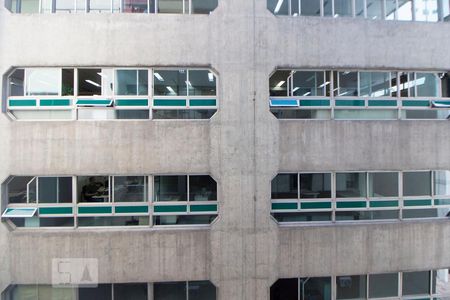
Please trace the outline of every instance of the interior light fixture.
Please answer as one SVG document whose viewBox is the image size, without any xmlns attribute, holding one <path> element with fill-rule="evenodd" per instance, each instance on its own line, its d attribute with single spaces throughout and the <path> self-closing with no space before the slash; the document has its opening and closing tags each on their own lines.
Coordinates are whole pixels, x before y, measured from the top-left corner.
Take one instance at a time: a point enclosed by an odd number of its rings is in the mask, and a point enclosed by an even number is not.
<svg viewBox="0 0 450 300">
<path fill-rule="evenodd" d="M 324 83 L 319 86 L 319 88 L 325 87 L 327 85 L 331 83 L 328 81 Z"/>
<path fill-rule="evenodd" d="M 98 87 L 101 87 L 101 85 L 91 80 L 87 79 L 84 81 L 90 84 Z"/>
<path fill-rule="evenodd" d="M 300 87 L 295 87 L 292 91 L 292 92 L 296 92 L 299 88 Z"/>
<path fill-rule="evenodd" d="M 103 78 L 107 78 L 108 76 L 105 74 L 101 72 L 97 72 L 97 74 Z"/>
<path fill-rule="evenodd" d="M 213 73 L 209 72 L 208 74 L 208 78 L 210 82 L 213 82 L 214 81 L 214 77 Z"/>
<path fill-rule="evenodd" d="M 164 79 L 159 73 L 155 72 L 154 75 L 159 81 L 164 81 Z"/>
<path fill-rule="evenodd" d="M 308 92 L 304 94 L 303 95 L 303 96 L 307 96 L 311 94 L 310 90 L 309 92 Z"/>
<path fill-rule="evenodd" d="M 277 4 L 274 10 L 274 12 L 275 14 L 279 12 L 284 1 L 285 0 L 278 0 Z"/>
<path fill-rule="evenodd" d="M 281 87 L 285 82 L 286 81 L 281 81 L 275 86 L 277 87 Z"/>
<path fill-rule="evenodd" d="M 170 93 L 175 94 L 176 94 L 172 87 L 168 86 L 166 86 L 167 90 L 169 90 Z"/>
<path fill-rule="evenodd" d="M 185 82 L 188 86 L 192 87 L 192 85 L 190 81 L 188 80 L 185 81 Z"/>
</svg>

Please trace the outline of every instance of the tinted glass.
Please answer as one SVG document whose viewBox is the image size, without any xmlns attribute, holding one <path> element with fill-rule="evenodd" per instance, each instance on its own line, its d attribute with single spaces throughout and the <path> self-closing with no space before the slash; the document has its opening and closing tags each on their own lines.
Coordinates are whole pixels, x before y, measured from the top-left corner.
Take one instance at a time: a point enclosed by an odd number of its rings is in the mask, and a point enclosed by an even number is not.
<svg viewBox="0 0 450 300">
<path fill-rule="evenodd" d="M 218 0 L 192 0 L 192 13 L 195 14 L 208 14 L 212 12 L 218 5 Z"/>
<path fill-rule="evenodd" d="M 417 96 L 420 97 L 438 97 L 439 95 L 439 81 L 437 76 L 433 73 L 416 73 L 416 76 L 415 85 L 417 88 Z"/>
<path fill-rule="evenodd" d="M 335 94 L 335 96 L 358 96 L 358 73 L 356 72 L 338 72 L 339 88 L 338 93 Z"/>
<path fill-rule="evenodd" d="M 331 277 L 309 277 L 307 278 L 300 278 L 300 290 L 301 288 L 300 299 L 303 300 L 308 300 L 312 299 L 323 300 L 331 300 Z"/>
<path fill-rule="evenodd" d="M 373 210 L 369 211 L 336 211 L 336 221 L 348 221 L 369 220 L 388 220 L 399 219 L 399 210 L 382 210 L 376 211 Z"/>
<path fill-rule="evenodd" d="M 215 300 L 216 298 L 216 289 L 214 285 L 210 282 L 208 281 L 192 281 L 188 282 L 188 299 L 191 300 Z"/>
<path fill-rule="evenodd" d="M 283 1 L 281 0 L 267 0 L 267 8 L 276 15 L 288 15 L 289 13 L 289 2 L 290 0 Z"/>
<path fill-rule="evenodd" d="M 78 217 L 78 226 L 83 227 L 92 227 L 113 226 L 149 226 L 149 217 L 145 216 L 121 216 L 119 217 Z"/>
<path fill-rule="evenodd" d="M 78 188 L 78 202 L 109 202 L 109 182 L 107 176 L 77 176 Z"/>
<path fill-rule="evenodd" d="M 293 109 L 273 109 L 272 107 L 271 111 L 277 119 L 314 119 L 329 120 L 331 117 L 331 112 L 330 110 L 322 109 L 313 109 L 309 110 L 301 109 L 303 110 Z"/>
<path fill-rule="evenodd" d="M 450 171 L 434 171 L 434 191 L 435 195 L 450 195 Z"/>
<path fill-rule="evenodd" d="M 293 89 L 292 91 L 294 96 L 324 96 L 324 89 L 329 85 L 325 85 L 325 81 L 324 72 L 302 71 L 296 71 L 293 76 Z"/>
<path fill-rule="evenodd" d="M 143 202 L 147 201 L 147 188 L 146 177 L 142 176 L 114 176 L 114 202 Z"/>
<path fill-rule="evenodd" d="M 152 114 L 153 119 L 180 119 L 187 120 L 191 119 L 206 120 L 211 118 L 216 112 L 216 110 L 212 109 L 204 109 L 192 110 L 194 109 L 186 110 L 163 110 L 159 109 L 157 110 L 153 110 L 153 116 Z"/>
<path fill-rule="evenodd" d="M 420 272 L 404 272 L 403 275 L 402 287 L 403 289 L 403 295 L 421 295 L 430 293 L 430 271 L 422 271 Z"/>
<path fill-rule="evenodd" d="M 390 72 L 360 72 L 360 96 L 367 97 L 375 97 L 390 96 Z"/>
<path fill-rule="evenodd" d="M 102 77 L 98 74 L 101 73 L 101 69 L 78 69 L 78 96 L 86 96 L 101 95 L 102 91 L 101 85 L 102 83 Z"/>
<path fill-rule="evenodd" d="M 27 184 L 31 184 L 36 181 L 32 179 L 35 177 L 25 176 L 17 176 L 12 179 L 9 182 L 7 186 L 8 194 L 8 203 L 27 203 Z M 35 195 L 30 195 L 31 201 L 29 202 L 35 202 L 36 195 L 34 194 Z"/>
<path fill-rule="evenodd" d="M 158 12 L 161 13 L 171 13 L 178 14 L 183 13 L 183 1 L 181 0 L 158 0 Z"/>
<path fill-rule="evenodd" d="M 39 203 L 72 203 L 72 177 L 38 177 L 38 185 Z"/>
<path fill-rule="evenodd" d="M 271 199 L 298 199 L 298 174 L 278 174 L 272 181 L 271 188 L 272 186 L 272 192 Z"/>
<path fill-rule="evenodd" d="M 79 295 L 79 299 L 86 299 L 107 300 L 111 300 L 112 298 L 112 292 L 111 285 L 109 284 L 99 284 L 98 287 L 94 288 L 90 287 L 88 288 L 84 288 L 80 287 L 78 290 Z"/>
<path fill-rule="evenodd" d="M 382 20 L 383 18 L 383 0 L 367 0 L 367 7 L 366 5 L 367 11 L 367 17 L 368 19 L 377 20 Z"/>
<path fill-rule="evenodd" d="M 74 94 L 74 69 L 62 69 L 62 76 L 61 95 L 64 96 L 73 96 Z"/>
<path fill-rule="evenodd" d="M 134 120 L 143 119 L 149 119 L 150 112 L 147 108 L 146 110 L 116 110 L 116 118 L 119 119 L 130 119 L 128 120 L 136 119 Z"/>
<path fill-rule="evenodd" d="M 398 196 L 398 173 L 394 172 L 381 172 L 379 173 L 369 173 L 369 197 L 394 197 Z"/>
<path fill-rule="evenodd" d="M 331 198 L 331 174 L 327 173 L 314 173 L 310 174 L 300 174 L 300 198 L 308 199 L 311 198 Z"/>
<path fill-rule="evenodd" d="M 114 300 L 130 300 L 128 299 L 137 300 L 147 300 L 147 285 L 148 284 L 145 283 L 141 284 L 115 284 L 113 285 L 114 289 Z"/>
<path fill-rule="evenodd" d="M 175 300 L 186 299 L 186 282 L 167 282 L 163 283 L 154 283 L 154 300 Z"/>
<path fill-rule="evenodd" d="M 9 80 L 9 96 L 24 96 L 24 79 L 25 73 L 23 69 L 17 69 L 10 75 Z"/>
<path fill-rule="evenodd" d="M 431 172 L 403 172 L 403 196 L 431 196 Z"/>
<path fill-rule="evenodd" d="M 304 213 L 274 213 L 273 216 L 277 221 L 281 223 L 284 222 L 312 222 L 331 221 L 331 212 L 306 212 Z"/>
<path fill-rule="evenodd" d="M 154 95 L 161 96 L 187 96 L 187 70 L 154 70 Z"/>
<path fill-rule="evenodd" d="M 290 76 L 291 72 L 292 71 L 276 71 L 270 78 L 269 82 L 270 90 L 270 96 L 288 96 L 288 92 L 287 87 L 288 76 Z"/>
<path fill-rule="evenodd" d="M 280 279 L 278 280 L 271 286 L 270 291 L 270 300 L 298 300 L 298 289 L 299 291 L 298 282 L 299 280 L 296 278 L 293 278 L 289 279 Z"/>
<path fill-rule="evenodd" d="M 176 215 L 170 216 L 172 215 L 166 216 L 153 216 L 154 225 L 204 225 L 211 224 L 217 217 L 217 215 Z"/>
<path fill-rule="evenodd" d="M 187 176 L 154 176 L 155 201 L 187 201 Z"/>
<path fill-rule="evenodd" d="M 341 198 L 364 197 L 366 197 L 366 173 L 336 173 L 336 197 Z"/>
<path fill-rule="evenodd" d="M 395 297 L 399 296 L 398 295 L 398 273 L 388 273 L 384 274 L 373 274 L 369 275 L 369 298 Z"/>
<path fill-rule="evenodd" d="M 301 0 L 301 15 L 310 16 L 320 16 L 320 0 Z"/>
<path fill-rule="evenodd" d="M 122 8 L 124 13 L 146 13 L 148 12 L 147 1 L 148 0 L 123 0 Z"/>
<path fill-rule="evenodd" d="M 216 80 L 215 75 L 211 72 L 207 70 L 189 70 L 189 81 L 187 82 L 189 89 L 189 95 L 192 96 L 216 95 Z"/>
<path fill-rule="evenodd" d="M 355 275 L 353 276 L 340 276 L 336 277 L 336 284 L 337 294 L 336 299 L 357 299 L 366 298 L 366 275 Z"/>
<path fill-rule="evenodd" d="M 353 14 L 353 9 L 352 0 L 334 0 L 335 17 L 340 16 L 352 16 Z"/>
<path fill-rule="evenodd" d="M 208 175 L 197 175 L 193 176 L 189 176 L 189 201 L 208 201 L 213 200 L 211 201 L 217 200 L 217 184 L 213 178 Z"/>
</svg>

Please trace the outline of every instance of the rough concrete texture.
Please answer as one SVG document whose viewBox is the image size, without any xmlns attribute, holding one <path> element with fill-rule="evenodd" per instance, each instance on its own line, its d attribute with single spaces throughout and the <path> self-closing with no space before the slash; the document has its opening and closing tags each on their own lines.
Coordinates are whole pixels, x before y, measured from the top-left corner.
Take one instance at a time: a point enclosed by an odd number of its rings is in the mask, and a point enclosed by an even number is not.
<svg viewBox="0 0 450 300">
<path fill-rule="evenodd" d="M 103 14 L 57 15 L 12 15 L 4 9 L 0 10 L 0 73 L 14 66 L 173 66 L 212 67 L 219 73 L 220 110 L 210 121 L 88 122 L 12 122 L 4 114 L 0 114 L 0 177 L 5 178 L 11 174 L 101 174 L 210 173 L 219 181 L 220 218 L 210 230 L 181 229 L 177 230 L 31 230 L 9 232 L 4 223 L 0 227 L 0 289 L 11 283 L 51 283 L 50 266 L 52 257 L 96 257 L 100 259 L 100 281 L 105 282 L 158 281 L 210 279 L 218 286 L 218 299 L 268 299 L 270 284 L 279 277 L 352 274 L 406 270 L 421 270 L 450 265 L 450 222 L 417 222 L 336 226 L 278 227 L 270 216 L 270 180 L 279 171 L 372 170 L 450 169 L 450 126 L 447 122 L 429 121 L 416 122 L 380 121 L 278 121 L 270 114 L 268 106 L 268 76 L 277 67 L 292 67 L 380 69 L 450 70 L 450 24 L 441 24 L 305 17 L 295 18 L 273 16 L 265 9 L 265 0 L 219 0 L 219 7 L 209 16 Z"/>
</svg>

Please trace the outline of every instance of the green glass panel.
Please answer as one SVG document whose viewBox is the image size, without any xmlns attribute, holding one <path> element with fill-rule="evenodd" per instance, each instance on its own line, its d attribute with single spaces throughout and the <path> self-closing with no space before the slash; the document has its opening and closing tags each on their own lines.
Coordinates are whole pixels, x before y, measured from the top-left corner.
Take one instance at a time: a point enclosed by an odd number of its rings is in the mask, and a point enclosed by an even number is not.
<svg viewBox="0 0 450 300">
<path fill-rule="evenodd" d="M 362 208 L 366 207 L 366 202 L 364 201 L 346 201 L 344 202 L 337 202 L 337 208 Z"/>
<path fill-rule="evenodd" d="M 369 101 L 368 105 L 373 107 L 386 106 L 397 106 L 397 101 L 395 100 L 369 100 Z"/>
<path fill-rule="evenodd" d="M 186 106 L 186 100 L 182 99 L 154 99 L 154 106 Z"/>
<path fill-rule="evenodd" d="M 40 102 L 40 106 L 70 106 L 70 100 L 68 99 L 41 99 Z"/>
<path fill-rule="evenodd" d="M 430 106 L 430 102 L 427 100 L 415 100 L 417 101 L 411 100 L 403 100 L 402 103 L 403 106 L 406 107 L 428 107 Z"/>
<path fill-rule="evenodd" d="M 10 99 L 9 102 L 9 106 L 21 107 L 32 106 L 36 106 L 37 101 L 33 99 L 20 100 Z"/>
<path fill-rule="evenodd" d="M 365 106 L 365 101 L 363 100 L 336 100 L 336 106 L 352 106 L 361 107 Z"/>
<path fill-rule="evenodd" d="M 205 211 L 217 212 L 217 205 L 215 204 L 209 204 L 205 205 L 191 205 L 190 207 L 190 211 L 193 212 L 207 212 Z"/>
<path fill-rule="evenodd" d="M 187 212 L 187 205 L 170 205 L 166 206 L 155 206 L 154 208 L 154 212 L 157 213 L 177 212 Z"/>
<path fill-rule="evenodd" d="M 330 106 L 330 100 L 325 100 L 326 99 L 322 100 L 300 100 L 300 106 Z"/>
<path fill-rule="evenodd" d="M 216 100 L 214 99 L 193 99 L 189 101 L 191 107 L 192 106 L 216 106 Z"/>
<path fill-rule="evenodd" d="M 331 207 L 331 202 L 304 202 L 306 203 L 301 203 L 301 209 L 330 209 Z"/>
<path fill-rule="evenodd" d="M 399 205 L 399 201 L 397 200 L 391 200 L 387 201 L 370 201 L 370 207 L 376 207 L 374 208 L 383 207 L 397 207 Z"/>
<path fill-rule="evenodd" d="M 78 209 L 78 213 L 81 214 L 105 214 L 112 213 L 112 207 L 110 206 L 93 206 L 91 207 L 79 207 Z"/>
<path fill-rule="evenodd" d="M 148 213 L 149 209 L 148 210 L 148 206 L 116 206 L 115 208 L 115 212 L 118 213 Z"/>
<path fill-rule="evenodd" d="M 435 199 L 434 201 L 435 205 L 450 205 L 450 199 Z"/>
<path fill-rule="evenodd" d="M 431 206 L 432 204 L 432 200 L 424 199 L 420 199 L 422 200 L 404 200 L 404 206 Z"/>
<path fill-rule="evenodd" d="M 117 99 L 119 100 L 115 100 L 115 105 L 118 106 L 148 106 L 148 100 L 146 99 Z"/>
<path fill-rule="evenodd" d="M 272 210 L 288 210 L 297 209 L 297 203 L 272 203 Z"/>
<path fill-rule="evenodd" d="M 101 100 L 87 99 L 85 100 L 77 100 L 77 105 L 109 105 L 111 102 L 111 100 Z"/>
<path fill-rule="evenodd" d="M 40 208 L 39 209 L 39 214 L 72 214 L 73 212 L 73 208 L 71 207 L 42 207 Z"/>
</svg>

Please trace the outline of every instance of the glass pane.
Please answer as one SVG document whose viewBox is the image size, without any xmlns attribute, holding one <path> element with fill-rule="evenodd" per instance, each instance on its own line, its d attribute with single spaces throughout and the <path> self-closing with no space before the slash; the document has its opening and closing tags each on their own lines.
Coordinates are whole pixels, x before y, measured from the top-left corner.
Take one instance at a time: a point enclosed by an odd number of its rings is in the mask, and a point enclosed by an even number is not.
<svg viewBox="0 0 450 300">
<path fill-rule="evenodd" d="M 137 70 L 117 70 L 116 73 L 116 95 L 137 95 L 138 79 Z"/>
<path fill-rule="evenodd" d="M 123 0 L 123 5 L 122 3 L 123 11 L 123 12 L 128 13 L 147 13 L 148 11 L 147 4 L 147 0 Z"/>
<path fill-rule="evenodd" d="M 385 274 L 373 274 L 369 275 L 369 298 L 398 297 L 398 273 L 387 273 Z"/>
<path fill-rule="evenodd" d="M 68 110 L 41 110 L 37 111 L 29 110 L 15 110 L 11 112 L 17 120 L 67 120 L 72 119 L 72 111 Z"/>
<path fill-rule="evenodd" d="M 159 283 L 154 283 L 154 300 L 175 300 L 186 299 L 186 282 L 163 282 Z"/>
<path fill-rule="evenodd" d="M 431 172 L 403 172 L 403 196 L 431 196 Z"/>
<path fill-rule="evenodd" d="M 291 278 L 289 279 L 279 279 L 271 286 L 270 291 L 270 300 L 298 300 L 299 298 L 298 293 L 299 289 L 298 284 L 298 278 Z"/>
<path fill-rule="evenodd" d="M 109 183 L 108 176 L 77 176 L 78 194 L 78 202 L 109 202 Z"/>
<path fill-rule="evenodd" d="M 286 222 L 312 222 L 331 221 L 331 212 L 306 212 L 304 213 L 274 213 L 273 215 L 276 220 L 281 223 Z"/>
<path fill-rule="evenodd" d="M 298 199 L 298 174 L 279 174 L 272 180 L 271 187 L 272 190 L 271 195 L 271 199 Z"/>
<path fill-rule="evenodd" d="M 76 11 L 79 12 L 86 12 L 86 0 L 75 0 L 76 2 Z"/>
<path fill-rule="evenodd" d="M 154 70 L 154 95 L 161 96 L 187 96 L 187 78 L 187 74 L 186 70 Z"/>
<path fill-rule="evenodd" d="M 74 69 L 62 69 L 62 76 L 61 95 L 64 96 L 73 96 L 74 94 Z"/>
<path fill-rule="evenodd" d="M 210 282 L 208 281 L 192 281 L 188 282 L 188 299 L 191 300 L 215 300 L 216 298 L 216 289 L 214 285 Z"/>
<path fill-rule="evenodd" d="M 111 285 L 109 284 L 100 284 L 95 288 L 91 288 L 93 287 L 86 288 L 80 287 L 78 290 L 79 295 L 79 299 L 86 299 L 107 300 L 111 300 L 112 298 L 112 292 Z"/>
<path fill-rule="evenodd" d="M 267 8 L 276 15 L 289 15 L 289 1 L 291 0 L 267 0 Z"/>
<path fill-rule="evenodd" d="M 147 185 L 145 176 L 114 176 L 114 202 L 143 202 L 147 201 Z"/>
<path fill-rule="evenodd" d="M 55 12 L 58 13 L 70 13 L 75 12 L 75 0 L 56 0 L 55 3 Z"/>
<path fill-rule="evenodd" d="M 385 5 L 386 9 L 385 14 L 385 19 L 388 20 L 392 20 L 396 19 L 396 0 L 384 0 L 386 1 Z"/>
<path fill-rule="evenodd" d="M 413 1 L 411 0 L 398 0 L 398 20 L 401 20 L 410 21 L 413 19 L 412 15 Z"/>
<path fill-rule="evenodd" d="M 39 220 L 39 226 L 42 227 L 73 227 L 74 225 L 74 218 L 72 217 L 62 217 L 48 218 L 40 217 Z"/>
<path fill-rule="evenodd" d="M 414 73 L 406 73 L 402 72 L 401 74 L 400 72 L 400 84 L 399 88 L 401 97 L 415 97 L 415 90 L 416 82 L 414 78 Z"/>
<path fill-rule="evenodd" d="M 215 180 L 211 176 L 207 175 L 196 175 L 194 176 L 189 176 L 189 201 L 217 201 L 217 184 Z"/>
<path fill-rule="evenodd" d="M 183 1 L 181 0 L 158 0 L 158 12 L 161 13 L 165 13 L 182 14 L 183 12 Z"/>
<path fill-rule="evenodd" d="M 381 172 L 379 173 L 369 173 L 369 197 L 398 197 L 398 173 L 394 172 Z"/>
<path fill-rule="evenodd" d="M 153 119 L 210 119 L 216 112 L 216 110 L 201 109 L 195 110 L 192 109 L 188 110 L 153 110 L 153 116 L 152 114 Z"/>
<path fill-rule="evenodd" d="M 23 13 L 38 13 L 39 11 L 39 1 L 37 0 L 22 0 L 19 2 L 20 8 L 20 12 Z"/>
<path fill-rule="evenodd" d="M 154 186 L 155 190 L 154 201 L 187 201 L 187 176 L 154 176 Z"/>
<path fill-rule="evenodd" d="M 332 16 L 332 0 L 323 0 L 323 12 L 324 16 Z"/>
<path fill-rule="evenodd" d="M 426 109 L 428 110 L 402 110 L 402 119 L 432 119 L 441 120 L 450 119 L 450 110 L 440 109 L 430 110 Z"/>
<path fill-rule="evenodd" d="M 78 217 L 78 226 L 83 227 L 92 227 L 113 226 L 149 226 L 149 216 L 122 216 L 120 217 Z"/>
<path fill-rule="evenodd" d="M 88 0 L 89 2 L 89 12 L 103 13 L 107 13 L 112 11 L 112 4 L 111 0 Z"/>
<path fill-rule="evenodd" d="M 397 110 L 380 109 L 373 110 L 357 109 L 336 109 L 335 112 L 335 119 L 352 120 L 393 120 L 398 119 Z"/>
<path fill-rule="evenodd" d="M 52 13 L 52 0 L 41 0 L 41 13 Z"/>
<path fill-rule="evenodd" d="M 419 272 L 403 272 L 403 281 L 402 279 L 403 287 L 403 295 L 422 295 L 430 293 L 430 271 L 421 271 Z"/>
<path fill-rule="evenodd" d="M 364 8 L 365 0 L 355 0 L 355 16 L 358 17 L 364 18 L 365 16 Z"/>
<path fill-rule="evenodd" d="M 375 97 L 390 96 L 390 72 L 360 72 L 360 96 L 367 97 Z"/>
<path fill-rule="evenodd" d="M 404 209 L 402 215 L 403 219 L 423 218 L 434 218 L 439 216 L 438 213 L 439 213 L 438 209 Z M 440 215 L 440 217 L 444 217 L 446 212 L 445 210 L 444 214 Z"/>
<path fill-rule="evenodd" d="M 337 92 L 336 91 L 335 96 L 358 96 L 358 73 L 356 72 L 338 72 L 339 88 Z"/>
<path fill-rule="evenodd" d="M 148 95 L 148 70 L 138 70 L 138 95 Z"/>
<path fill-rule="evenodd" d="M 290 77 L 291 71 L 277 71 L 270 77 L 269 82 L 270 92 L 270 96 L 288 96 L 287 83 L 289 75 Z"/>
<path fill-rule="evenodd" d="M 340 276 L 336 277 L 336 282 L 337 294 L 336 299 L 357 299 L 366 298 L 366 275 L 355 275 L 353 276 Z"/>
<path fill-rule="evenodd" d="M 366 173 L 336 173 L 336 197 L 341 198 L 347 198 L 366 197 Z"/>
<path fill-rule="evenodd" d="M 384 0 L 367 0 L 367 18 L 375 20 L 375 19 L 380 20 L 384 19 L 383 18 L 383 12 Z"/>
<path fill-rule="evenodd" d="M 8 203 L 27 203 L 27 185 L 32 181 L 34 177 L 28 176 L 18 176 L 13 178 L 9 181 L 7 185 L 8 197 Z M 34 194 L 30 195 L 31 200 L 32 199 L 36 199 L 36 196 L 37 195 Z M 36 201 L 31 201 L 34 202 Z"/>
<path fill-rule="evenodd" d="M 39 285 L 38 288 L 38 296 L 36 299 L 60 300 L 75 300 L 76 298 L 76 290 L 73 288 L 55 288 L 49 285 Z"/>
<path fill-rule="evenodd" d="M 313 299 L 320 300 L 331 300 L 331 277 L 310 277 L 306 278 L 300 278 L 300 300 L 309 300 Z"/>
<path fill-rule="evenodd" d="M 38 95 L 36 96 L 45 95 L 59 95 L 60 78 L 61 74 L 61 70 L 56 68 L 50 68 L 46 69 L 42 68 L 43 69 L 26 69 L 26 78 L 27 82 L 26 93 L 27 96 L 31 96 Z"/>
<path fill-rule="evenodd" d="M 102 94 L 102 90 L 101 86 L 102 82 L 102 78 L 99 74 L 101 73 L 102 69 L 78 69 L 78 96 L 89 96 L 100 95 Z"/>
<path fill-rule="evenodd" d="M 141 119 L 149 119 L 149 110 L 116 110 L 116 118 L 119 119 L 136 119 L 134 120 Z"/>
<path fill-rule="evenodd" d="M 443 269 L 435 270 L 431 273 L 433 274 L 432 281 L 433 283 L 432 288 L 432 292 L 433 294 L 442 295 L 450 295 L 450 275 L 449 271 L 450 269 L 446 268 L 448 269 Z"/>
<path fill-rule="evenodd" d="M 24 69 L 16 69 L 9 77 L 9 96 L 24 96 L 24 78 L 25 74 Z"/>
<path fill-rule="evenodd" d="M 296 71 L 293 76 L 293 89 L 292 91 L 294 96 L 324 96 L 324 89 L 330 86 L 325 83 L 324 76 L 324 72 L 302 71 Z"/>
<path fill-rule="evenodd" d="M 310 16 L 319 16 L 321 15 L 320 10 L 320 0 L 301 0 L 301 15 Z"/>
<path fill-rule="evenodd" d="M 38 199 L 39 203 L 72 203 L 72 177 L 38 177 Z"/>
<path fill-rule="evenodd" d="M 423 21 L 434 22 L 438 21 L 438 0 L 415 0 L 415 17 L 417 21 Z"/>
<path fill-rule="evenodd" d="M 416 73 L 416 79 L 415 84 L 417 87 L 417 96 L 420 97 L 438 97 L 439 95 L 438 89 L 439 83 L 439 81 L 437 76 L 433 73 Z"/>
<path fill-rule="evenodd" d="M 272 107 L 271 111 L 277 119 L 314 119 L 327 120 L 331 119 L 331 111 L 327 109 L 305 109 L 307 110 L 301 109 L 303 110 L 295 109 L 273 109 Z"/>
<path fill-rule="evenodd" d="M 113 285 L 114 291 L 114 300 L 127 300 L 131 299 L 136 300 L 147 300 L 147 285 L 146 283 L 140 284 L 136 284 L 130 283 L 128 284 L 115 284 Z"/>
<path fill-rule="evenodd" d="M 442 4 L 443 6 L 442 12 L 443 20 L 446 21 L 450 21 L 450 0 L 443 0 Z"/>
<path fill-rule="evenodd" d="M 335 17 L 340 16 L 353 16 L 353 9 L 352 4 L 353 0 L 334 0 Z"/>
<path fill-rule="evenodd" d="M 300 174 L 300 198 L 306 199 L 311 198 L 331 198 L 331 174 L 327 173 L 314 173 L 310 174 Z"/>
<path fill-rule="evenodd" d="M 116 119 L 116 113 L 117 111 L 113 109 L 99 108 L 98 109 L 92 108 L 79 108 L 77 112 L 78 121 L 79 120 L 107 120 Z"/>
<path fill-rule="evenodd" d="M 434 171 L 434 194 L 437 195 L 450 195 L 450 171 Z"/>
<path fill-rule="evenodd" d="M 192 0 L 192 13 L 195 14 L 210 14 L 218 5 L 218 0 Z"/>
<path fill-rule="evenodd" d="M 11 292 L 11 300 L 31 300 L 38 299 L 38 286 L 36 285 L 17 285 L 16 287 L 15 285 Z"/>
<path fill-rule="evenodd" d="M 211 72 L 207 70 L 189 70 L 189 80 L 187 83 L 189 90 L 188 92 L 190 96 L 197 96 L 216 95 L 216 82 L 215 75 Z"/>
<path fill-rule="evenodd" d="M 439 73 L 439 77 L 441 81 L 441 96 L 444 97 L 450 97 L 450 72 L 446 72 L 448 73 Z"/>
<path fill-rule="evenodd" d="M 399 219 L 399 210 L 380 210 L 376 211 L 370 210 L 372 211 L 336 211 L 336 221 L 348 221 L 369 220 L 386 220 Z"/>
<path fill-rule="evenodd" d="M 207 225 L 212 223 L 217 217 L 217 215 L 176 215 L 170 216 L 164 215 L 166 216 L 154 216 L 153 221 L 154 219 L 154 225 Z"/>
</svg>

